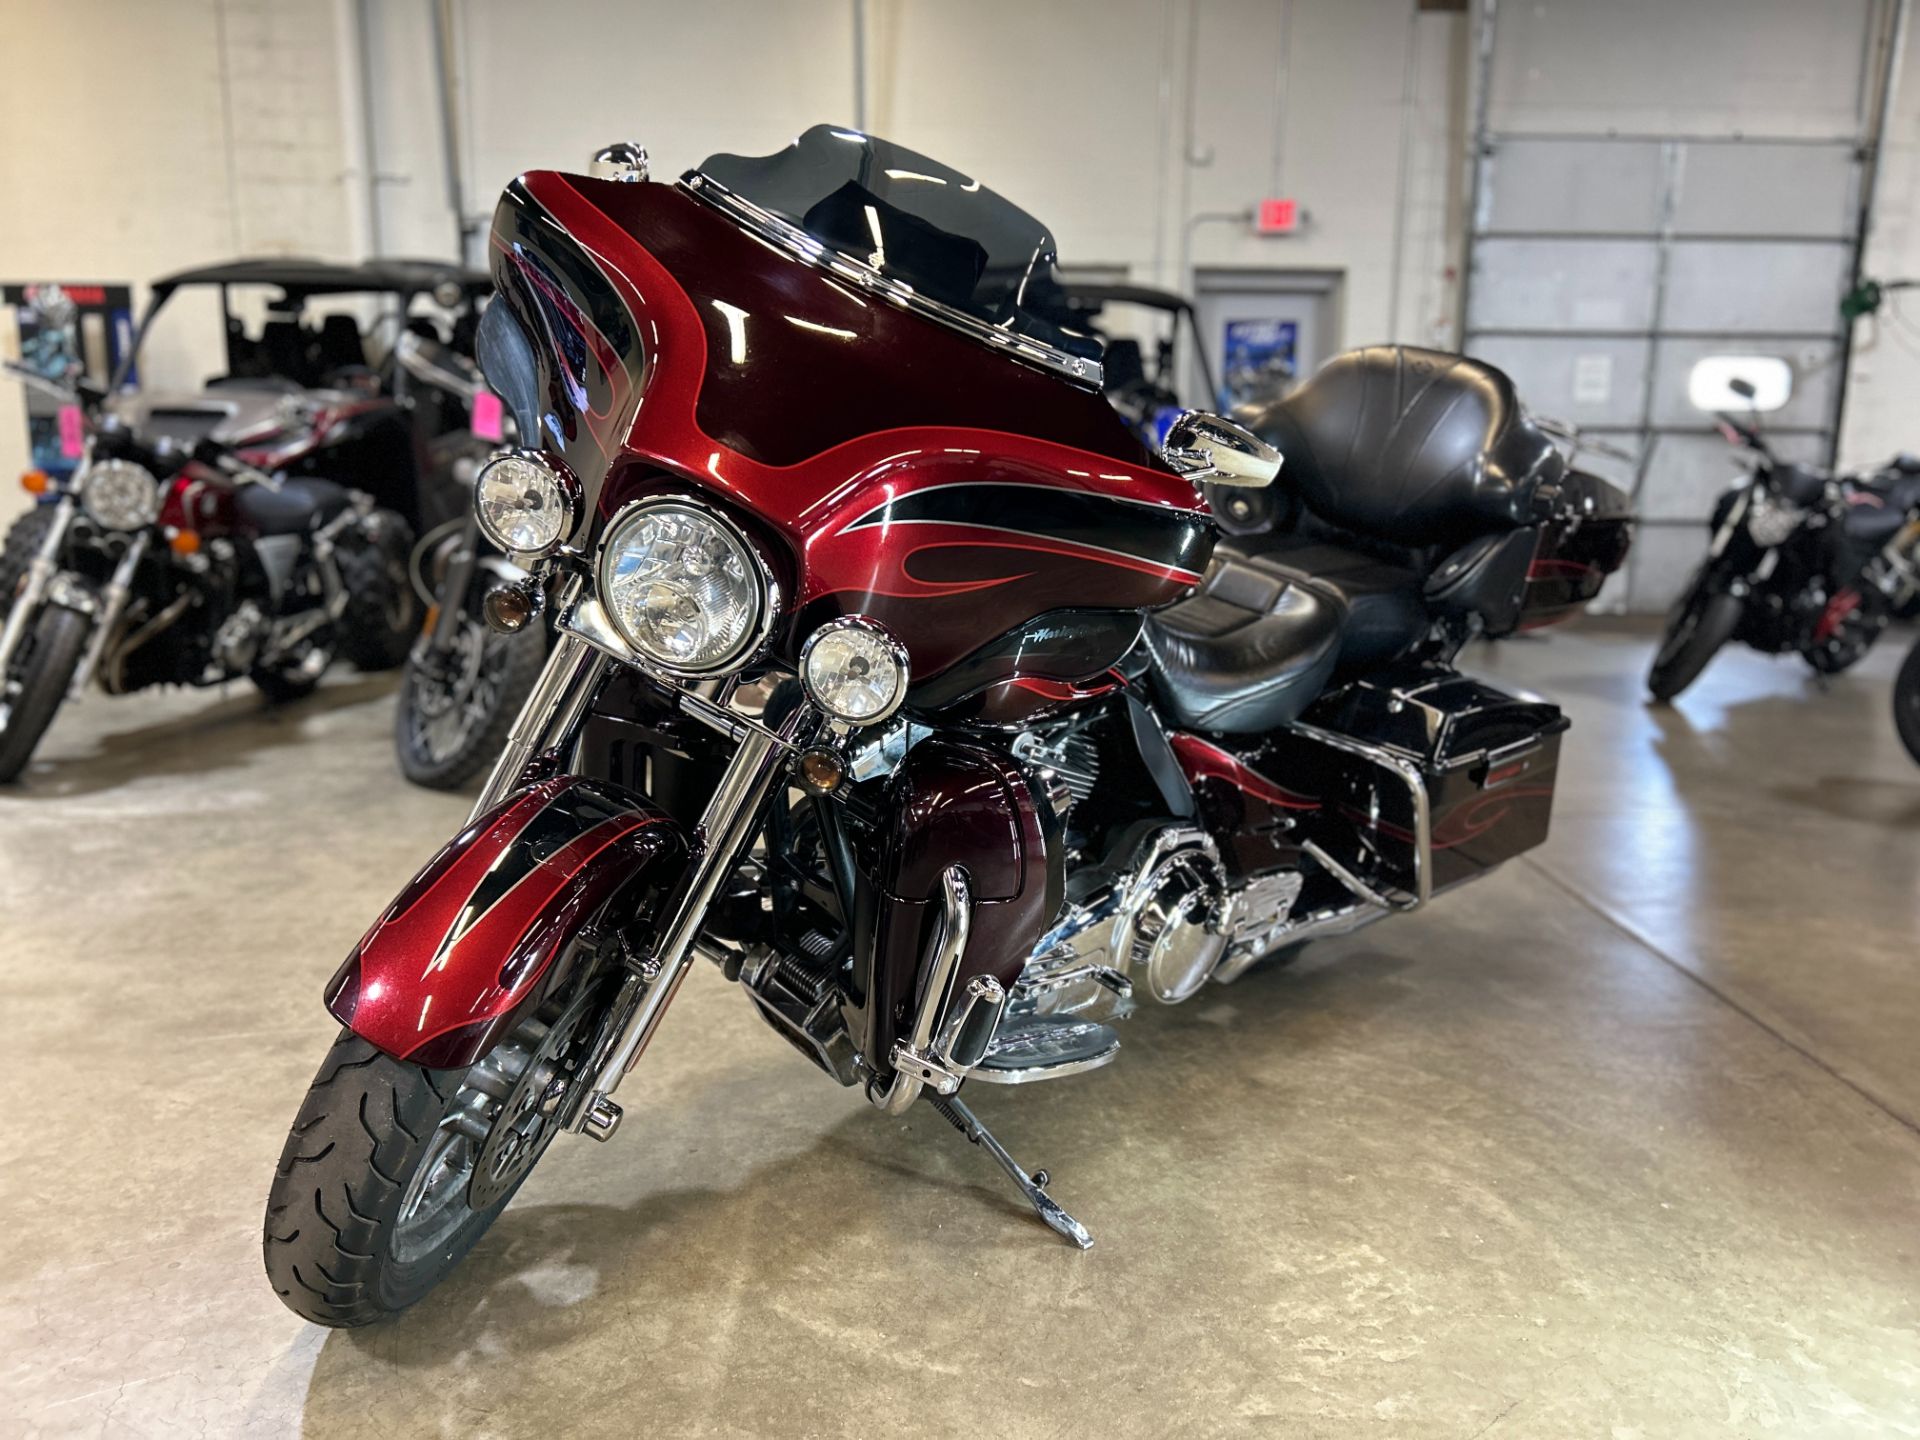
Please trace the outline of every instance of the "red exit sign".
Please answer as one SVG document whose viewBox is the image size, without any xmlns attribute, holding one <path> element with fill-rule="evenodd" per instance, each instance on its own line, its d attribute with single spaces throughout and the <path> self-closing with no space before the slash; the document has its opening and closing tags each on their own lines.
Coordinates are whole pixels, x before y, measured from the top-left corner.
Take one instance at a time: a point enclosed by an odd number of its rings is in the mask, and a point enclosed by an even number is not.
<svg viewBox="0 0 1920 1440">
<path fill-rule="evenodd" d="M 1255 219 L 1256 229 L 1261 234 L 1290 234 L 1298 230 L 1300 213 L 1297 200 L 1290 198 L 1265 198 L 1258 203 Z"/>
</svg>

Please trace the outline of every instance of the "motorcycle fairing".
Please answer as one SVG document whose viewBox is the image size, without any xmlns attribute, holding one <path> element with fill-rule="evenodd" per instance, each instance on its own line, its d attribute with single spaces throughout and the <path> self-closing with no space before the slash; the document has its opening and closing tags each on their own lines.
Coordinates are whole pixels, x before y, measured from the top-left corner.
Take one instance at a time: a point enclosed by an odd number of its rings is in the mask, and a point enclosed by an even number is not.
<svg viewBox="0 0 1920 1440">
<path fill-rule="evenodd" d="M 326 988 L 327 1009 L 356 1034 L 397 1058 L 439 1068 L 467 1065 L 486 1053 L 541 989 L 540 982 L 566 946 L 607 902 L 637 903 L 641 889 L 677 876 L 686 854 L 686 840 L 675 823 L 643 796 L 575 776 L 560 776 L 534 784 L 506 799 L 449 843 L 419 872 L 363 937 Z"/>
<path fill-rule="evenodd" d="M 817 624 L 838 614 L 866 613 L 907 643 L 916 682 L 930 678 L 1044 612 L 1076 606 L 1135 611 L 1170 603 L 1200 578 L 1212 540 L 1203 501 L 1190 483 L 1158 465 L 1099 395 L 1024 366 L 923 319 L 859 297 L 824 273 L 772 250 L 684 190 L 532 172 L 514 183 L 497 213 L 493 238 L 498 286 L 546 372 L 534 422 L 581 481 L 584 540 L 598 523 L 643 493 L 692 485 L 736 507 L 777 540 L 796 582 L 783 656 Z M 1034 671 L 1040 679 L 1076 684 L 1091 673 L 1084 660 L 1070 672 Z M 767 376 L 808 376 L 807 386 L 767 382 Z"/>
</svg>

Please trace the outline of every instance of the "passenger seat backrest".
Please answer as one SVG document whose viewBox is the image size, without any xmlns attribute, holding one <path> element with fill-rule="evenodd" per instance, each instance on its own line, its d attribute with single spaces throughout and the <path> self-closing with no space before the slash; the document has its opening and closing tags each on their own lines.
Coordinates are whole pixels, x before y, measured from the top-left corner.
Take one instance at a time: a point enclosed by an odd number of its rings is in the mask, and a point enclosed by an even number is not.
<svg viewBox="0 0 1920 1440">
<path fill-rule="evenodd" d="M 1342 528 L 1405 546 L 1454 548 L 1479 535 L 1515 528 L 1530 521 L 1535 486 L 1556 481 L 1564 466 L 1550 441 L 1525 418 L 1509 377 L 1490 365 L 1458 355 L 1400 346 L 1377 346 L 1338 355 L 1291 395 L 1240 418 L 1284 455 L 1281 483 L 1291 485 L 1316 517 Z"/>
</svg>

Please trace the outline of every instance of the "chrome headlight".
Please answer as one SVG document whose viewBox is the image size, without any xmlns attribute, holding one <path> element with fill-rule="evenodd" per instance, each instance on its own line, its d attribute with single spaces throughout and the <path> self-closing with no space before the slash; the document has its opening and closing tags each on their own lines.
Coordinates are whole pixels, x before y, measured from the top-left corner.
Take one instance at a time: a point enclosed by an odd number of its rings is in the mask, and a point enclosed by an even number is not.
<svg viewBox="0 0 1920 1440">
<path fill-rule="evenodd" d="M 633 504 L 608 532 L 598 563 L 600 603 L 624 639 L 649 662 L 675 675 L 698 676 L 718 674 L 744 660 L 764 639 L 772 621 L 771 580 L 761 560 L 734 524 L 719 514 L 688 500 L 662 500 Z"/>
<path fill-rule="evenodd" d="M 1748 531 L 1753 543 L 1765 549 L 1783 544 L 1799 527 L 1807 514 L 1802 508 L 1777 497 L 1762 489 L 1756 488 L 1751 500 L 1746 520 Z"/>
<path fill-rule="evenodd" d="M 80 479 L 79 494 L 88 515 L 104 529 L 120 531 L 140 530 L 158 520 L 161 506 L 160 484 L 156 477 L 143 466 L 125 459 L 108 459 L 89 466 Z"/>
<path fill-rule="evenodd" d="M 909 674 L 908 655 L 903 645 L 878 623 L 861 616 L 848 616 L 827 623 L 814 632 L 801 651 L 800 670 L 803 684 L 812 703 L 833 717 L 857 725 L 870 725 L 886 719 L 896 711 L 906 696 Z"/>
<path fill-rule="evenodd" d="M 512 554 L 541 555 L 555 547 L 570 529 L 574 514 L 574 488 L 568 477 L 539 451 L 509 450 L 497 454 L 482 467 L 475 481 L 474 504 L 479 528 L 491 543 Z"/>
</svg>

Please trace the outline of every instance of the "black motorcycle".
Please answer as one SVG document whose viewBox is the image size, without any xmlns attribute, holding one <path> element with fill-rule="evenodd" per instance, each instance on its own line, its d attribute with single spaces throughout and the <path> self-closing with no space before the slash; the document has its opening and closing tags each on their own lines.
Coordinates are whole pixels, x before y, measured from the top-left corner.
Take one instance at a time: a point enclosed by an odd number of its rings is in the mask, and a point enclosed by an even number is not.
<svg viewBox="0 0 1920 1440">
<path fill-rule="evenodd" d="M 406 662 L 396 714 L 395 741 L 400 770 L 412 782 L 433 789 L 456 789 L 474 778 L 501 752 L 513 723 L 546 662 L 545 628 L 523 622 L 516 632 L 487 623 L 484 607 L 489 590 L 522 595 L 528 574 L 483 538 L 471 503 L 421 538 L 409 562 L 410 577 L 429 617 Z M 476 365 L 457 350 L 416 335 L 404 335 L 395 350 L 399 367 L 413 380 L 475 408 L 485 384 Z M 435 458 L 436 471 L 444 468 L 470 497 L 478 470 L 502 436 L 484 437 L 471 430 L 441 436 Z"/>
<path fill-rule="evenodd" d="M 417 626 L 417 609 L 404 572 L 412 535 L 404 519 L 333 481 L 271 474 L 244 456 L 232 440 L 252 433 L 250 420 L 227 403 L 168 410 L 164 423 L 137 425 L 108 405 L 98 388 L 64 386 L 10 363 L 7 371 L 79 408 L 89 431 L 79 469 L 49 490 L 35 514 L 37 538 L 0 631 L 0 783 L 18 776 L 64 700 L 96 682 L 108 694 L 124 694 L 158 683 L 206 685 L 245 676 L 276 702 L 308 694 L 337 655 L 368 671 L 399 665 Z"/>
<path fill-rule="evenodd" d="M 1847 481 L 1777 457 L 1757 425 L 1721 415 L 1716 420 L 1726 438 L 1752 455 L 1752 470 L 1715 506 L 1710 550 L 1671 612 L 1647 682 L 1656 701 L 1670 701 L 1691 685 L 1721 646 L 1734 638 L 1770 655 L 1797 651 L 1821 676 L 1839 674 L 1866 654 L 1888 622 L 1920 588 L 1920 467 L 1904 458 L 1861 480 Z M 1754 391 L 1746 381 L 1734 380 L 1731 389 L 1751 401 Z"/>
</svg>

